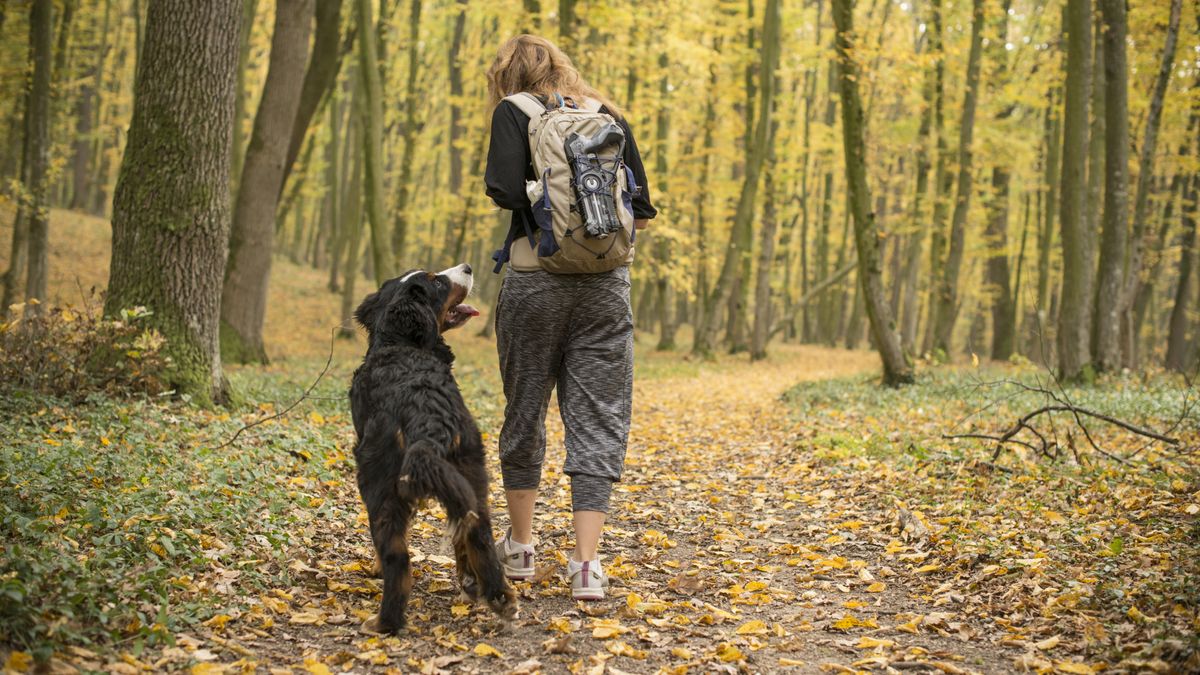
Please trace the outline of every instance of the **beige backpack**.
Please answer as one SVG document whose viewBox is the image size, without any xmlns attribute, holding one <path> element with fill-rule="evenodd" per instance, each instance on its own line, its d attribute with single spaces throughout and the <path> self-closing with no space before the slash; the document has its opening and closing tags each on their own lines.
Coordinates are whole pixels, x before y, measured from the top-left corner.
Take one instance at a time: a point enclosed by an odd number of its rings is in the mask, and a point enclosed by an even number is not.
<svg viewBox="0 0 1200 675">
<path fill-rule="evenodd" d="M 528 136 L 536 181 L 526 182 L 537 230 L 527 226 L 523 237 L 511 232 L 504 250 L 514 269 L 521 271 L 545 270 L 558 274 L 601 273 L 632 263 L 635 235 L 632 198 L 638 189 L 631 170 L 623 163 L 624 134 L 610 115 L 600 112 L 598 102 L 586 98 L 580 108 L 567 107 L 558 95 L 549 107 L 529 92 L 506 97 L 529 117 Z M 500 252 L 499 264 L 504 261 L 504 252 Z"/>
</svg>

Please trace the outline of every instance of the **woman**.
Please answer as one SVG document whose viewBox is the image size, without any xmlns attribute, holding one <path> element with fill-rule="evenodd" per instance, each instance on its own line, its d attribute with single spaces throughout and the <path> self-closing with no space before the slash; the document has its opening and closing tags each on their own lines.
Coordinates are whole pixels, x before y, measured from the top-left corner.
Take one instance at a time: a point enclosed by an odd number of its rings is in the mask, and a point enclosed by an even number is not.
<svg viewBox="0 0 1200 675">
<path fill-rule="evenodd" d="M 607 582 L 599 561 L 598 547 L 609 506 L 612 485 L 622 474 L 631 412 L 633 339 L 629 269 L 625 265 L 601 274 L 553 274 L 544 270 L 524 271 L 508 269 L 495 311 L 497 344 L 506 400 L 505 419 L 500 438 L 500 459 L 512 528 L 496 547 L 510 579 L 530 579 L 535 569 L 532 523 L 546 442 L 544 422 L 551 393 L 556 386 L 565 432 L 566 460 L 563 471 L 570 476 L 576 545 L 567 568 L 574 599 L 602 600 Z M 634 139 L 618 108 L 583 79 L 565 54 L 544 38 L 522 34 L 504 43 L 487 75 L 493 112 L 491 139 L 485 175 L 488 196 L 499 206 L 513 211 L 509 241 L 523 242 L 522 232 L 536 231 L 525 181 L 534 179 L 527 129 L 530 118 L 505 97 L 525 91 L 545 103 L 562 97 L 569 102 L 601 104 L 600 110 L 615 118 L 625 135 L 624 161 L 634 174 L 637 185 L 646 186 L 645 172 Z M 645 189 L 632 200 L 635 227 L 641 229 L 657 214 Z"/>
</svg>

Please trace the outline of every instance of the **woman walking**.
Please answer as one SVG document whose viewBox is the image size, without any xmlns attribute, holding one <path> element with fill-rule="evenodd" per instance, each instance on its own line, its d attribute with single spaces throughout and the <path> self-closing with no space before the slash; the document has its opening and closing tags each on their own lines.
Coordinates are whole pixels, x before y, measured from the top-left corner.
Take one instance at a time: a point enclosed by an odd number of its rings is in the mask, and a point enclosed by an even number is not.
<svg viewBox="0 0 1200 675">
<path fill-rule="evenodd" d="M 547 225 L 551 208 L 550 170 L 535 176 L 530 130 L 531 116 L 560 106 L 610 115 L 623 134 L 622 166 L 606 173 L 609 193 L 619 174 L 627 201 L 614 207 L 632 212 L 633 227 L 641 229 L 657 214 L 647 193 L 645 173 L 633 136 L 619 109 L 583 79 L 565 54 L 543 37 L 522 34 L 504 43 L 487 75 L 493 112 L 491 139 L 485 175 L 488 196 L 499 206 L 513 211 L 506 247 L 497 253 L 498 265 L 510 262 L 495 311 L 497 345 L 506 401 L 505 418 L 500 437 L 500 458 L 511 528 L 496 547 L 510 579 L 530 579 L 535 571 L 533 520 L 546 446 L 545 419 L 552 390 L 556 389 L 565 432 L 566 458 L 563 470 L 571 479 L 572 505 L 576 545 L 567 567 L 574 599 L 603 600 L 607 581 L 600 564 L 598 549 L 614 482 L 621 478 L 631 415 L 633 339 L 629 267 L 634 231 L 614 233 L 607 247 L 619 241 L 629 245 L 629 253 L 607 272 L 555 273 L 542 268 L 538 256 L 558 248 Z M 603 242 L 608 234 L 593 234 L 589 224 L 589 242 Z M 558 203 L 556 216 L 562 218 L 568 205 Z M 539 203 L 540 213 L 535 217 L 533 203 Z"/>
</svg>

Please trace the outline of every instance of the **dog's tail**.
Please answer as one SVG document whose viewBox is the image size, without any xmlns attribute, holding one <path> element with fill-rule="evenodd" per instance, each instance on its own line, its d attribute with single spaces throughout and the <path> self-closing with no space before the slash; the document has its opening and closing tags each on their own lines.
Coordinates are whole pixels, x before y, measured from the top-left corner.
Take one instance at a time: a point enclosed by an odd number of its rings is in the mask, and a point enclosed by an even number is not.
<svg viewBox="0 0 1200 675">
<path fill-rule="evenodd" d="M 406 447 L 399 487 L 401 494 L 406 493 L 416 498 L 433 497 L 443 505 L 452 528 L 469 529 L 478 518 L 476 495 L 468 481 L 446 459 L 441 448 L 430 440 L 420 440 Z"/>
</svg>

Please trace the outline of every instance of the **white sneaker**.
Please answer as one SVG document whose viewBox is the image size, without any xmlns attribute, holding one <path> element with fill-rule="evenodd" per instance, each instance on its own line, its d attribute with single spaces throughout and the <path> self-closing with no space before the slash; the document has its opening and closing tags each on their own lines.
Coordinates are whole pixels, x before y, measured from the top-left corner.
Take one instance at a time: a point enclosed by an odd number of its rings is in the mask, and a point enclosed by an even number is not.
<svg viewBox="0 0 1200 675">
<path fill-rule="evenodd" d="M 506 577 L 511 580 L 528 580 L 533 578 L 535 572 L 534 557 L 535 549 L 532 544 L 522 544 L 511 540 L 511 528 L 502 540 L 496 543 L 497 555 L 501 562 Z"/>
<path fill-rule="evenodd" d="M 570 579 L 572 596 L 576 600 L 598 601 L 605 599 L 605 590 L 609 584 L 607 576 L 603 572 L 599 558 L 581 562 L 569 559 L 568 566 L 568 575 Z"/>
</svg>

